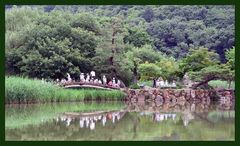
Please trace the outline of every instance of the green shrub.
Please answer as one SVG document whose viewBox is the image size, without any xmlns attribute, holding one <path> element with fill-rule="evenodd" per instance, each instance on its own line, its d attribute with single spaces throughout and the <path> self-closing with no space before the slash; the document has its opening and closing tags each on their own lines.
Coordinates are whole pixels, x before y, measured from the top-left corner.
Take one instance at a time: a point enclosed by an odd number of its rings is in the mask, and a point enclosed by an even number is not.
<svg viewBox="0 0 240 146">
<path fill-rule="evenodd" d="M 144 86 L 148 86 L 152 87 L 153 83 L 153 81 L 151 80 L 145 80 L 143 81 L 139 81 L 138 83 L 139 85 L 143 84 Z"/>
</svg>

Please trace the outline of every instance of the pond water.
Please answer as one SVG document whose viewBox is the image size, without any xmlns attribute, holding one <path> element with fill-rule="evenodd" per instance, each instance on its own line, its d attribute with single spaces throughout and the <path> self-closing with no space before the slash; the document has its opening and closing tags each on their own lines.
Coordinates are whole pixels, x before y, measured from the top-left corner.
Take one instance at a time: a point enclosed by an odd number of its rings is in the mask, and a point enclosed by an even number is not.
<svg viewBox="0 0 240 146">
<path fill-rule="evenodd" d="M 132 141 L 136 140 L 145 141 L 153 140 L 158 141 L 172 140 L 176 141 L 187 140 L 235 140 L 235 111 L 233 105 L 229 105 L 213 104 L 207 105 L 199 103 L 186 103 L 182 105 L 161 104 L 144 102 L 142 103 L 133 103 L 113 102 L 97 103 L 91 102 L 93 103 L 66 103 L 46 104 L 24 105 L 5 105 L 5 139 L 8 140 L 59 140 L 65 140 L 69 141 L 76 140 L 123 140 Z"/>
</svg>

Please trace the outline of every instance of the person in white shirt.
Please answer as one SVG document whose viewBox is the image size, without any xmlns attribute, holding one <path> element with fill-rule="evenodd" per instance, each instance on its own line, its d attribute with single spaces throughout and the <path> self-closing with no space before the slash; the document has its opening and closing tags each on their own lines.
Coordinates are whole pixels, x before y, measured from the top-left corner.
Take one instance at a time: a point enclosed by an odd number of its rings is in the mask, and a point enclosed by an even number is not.
<svg viewBox="0 0 240 146">
<path fill-rule="evenodd" d="M 159 88 L 160 86 L 160 81 L 159 77 L 156 81 L 156 87 Z"/>
<path fill-rule="evenodd" d="M 107 79 L 105 75 L 103 75 L 103 84 L 106 85 L 107 83 Z"/>
<path fill-rule="evenodd" d="M 172 87 L 174 87 L 175 89 L 176 85 L 175 80 L 174 82 L 173 80 Z"/>
<path fill-rule="evenodd" d="M 90 74 L 91 78 L 95 79 L 95 71 L 91 71 Z"/>
<path fill-rule="evenodd" d="M 71 82 L 72 80 L 69 73 L 67 73 L 67 76 L 68 80 L 66 81 Z"/>
<path fill-rule="evenodd" d="M 160 83 L 160 87 L 165 87 L 165 84 L 163 80 L 161 78 L 159 85 Z"/>
<path fill-rule="evenodd" d="M 85 83 L 88 83 L 90 82 L 90 77 L 88 73 L 85 81 L 87 82 Z"/>
<path fill-rule="evenodd" d="M 114 87 L 115 87 L 116 83 L 116 81 L 114 77 L 112 82 Z"/>
<path fill-rule="evenodd" d="M 84 75 L 84 73 L 81 73 L 80 76 L 80 82 L 85 82 Z"/>
<path fill-rule="evenodd" d="M 169 85 L 168 86 L 168 82 L 169 81 L 165 80 L 165 86 L 168 87 Z"/>
</svg>

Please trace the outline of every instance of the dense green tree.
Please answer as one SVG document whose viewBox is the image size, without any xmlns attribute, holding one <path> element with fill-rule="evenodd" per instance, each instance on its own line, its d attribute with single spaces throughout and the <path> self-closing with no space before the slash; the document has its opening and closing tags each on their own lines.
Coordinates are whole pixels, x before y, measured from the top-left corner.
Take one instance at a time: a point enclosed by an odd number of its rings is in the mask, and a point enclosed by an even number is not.
<svg viewBox="0 0 240 146">
<path fill-rule="evenodd" d="M 139 72 L 141 76 L 141 80 L 150 80 L 154 78 L 162 75 L 162 73 L 161 68 L 156 65 L 157 64 L 151 63 L 142 63 L 144 64 L 140 64 L 139 67 Z"/>
<path fill-rule="evenodd" d="M 125 21 L 130 27 L 137 26 L 141 23 L 144 23 L 148 29 L 148 32 L 154 41 L 155 46 L 161 51 L 165 53 L 170 54 L 176 58 L 180 58 L 185 56 L 188 52 L 188 48 L 194 47 L 198 47 L 202 46 L 216 51 L 220 55 L 220 59 L 223 64 L 226 60 L 224 51 L 234 46 L 234 25 L 235 21 L 234 10 L 235 12 L 234 6 L 222 6 L 220 5 L 216 6 L 202 5 L 184 6 L 172 5 L 160 6 L 156 5 L 146 6 L 136 6 L 130 5 L 120 6 L 122 5 L 116 6 L 111 5 L 105 6 L 83 6 L 79 7 L 75 6 L 56 6 L 55 9 L 66 11 L 69 11 L 73 13 L 81 12 L 82 13 L 86 12 L 90 12 L 100 17 L 104 16 L 111 17 L 115 16 L 120 15 L 124 16 Z M 47 8 L 50 6 L 46 6 Z"/>
<path fill-rule="evenodd" d="M 160 61 L 156 63 L 158 67 L 160 67 L 162 72 L 161 73 L 161 77 L 168 80 L 178 79 L 177 77 L 179 70 L 180 72 L 179 65 L 179 64 L 177 60 L 172 57 L 164 56 L 163 55 L 160 59 Z"/>
<path fill-rule="evenodd" d="M 230 67 L 232 71 L 233 70 L 235 69 L 235 47 L 234 47 L 232 48 L 227 51 L 226 50 L 227 63 Z"/>
<path fill-rule="evenodd" d="M 187 48 L 198 47 L 202 46 L 214 50 L 219 54 L 221 62 L 225 63 L 225 50 L 234 46 L 234 27 L 235 19 L 234 6 L 226 6 L 216 5 L 218 6 L 203 5 L 183 6 L 173 5 L 157 6 L 159 5 L 143 6 L 132 6 L 134 5 L 116 6 L 111 5 L 105 6 L 82 6 L 78 7 L 74 5 L 75 6 L 55 6 L 55 9 L 66 11 L 69 11 L 73 13 L 82 12 L 80 13 L 89 12 L 100 17 L 104 16 L 111 17 L 115 16 L 120 15 L 124 16 L 126 24 L 130 24 L 130 27 L 139 25 L 141 23 L 145 23 L 146 27 L 148 28 L 148 32 L 154 41 L 155 46 L 161 51 L 165 53 L 170 54 L 176 58 L 180 58 L 185 56 L 188 52 Z M 44 6 L 48 8 L 50 6 Z"/>
<path fill-rule="evenodd" d="M 19 46 L 11 48 L 6 54 L 6 58 L 7 70 L 12 73 L 17 73 L 31 77 L 48 78 L 56 79 L 65 77 L 68 71 L 74 78 L 78 78 L 80 72 L 88 72 L 92 70 L 92 65 L 91 58 L 95 56 L 95 49 L 97 46 L 96 36 L 95 36 L 94 32 L 90 31 L 84 26 L 73 27 L 70 23 L 71 21 L 67 21 L 66 17 L 60 17 L 62 12 L 58 11 L 54 11 L 49 15 L 43 15 L 35 20 L 36 25 L 23 33 L 27 34 L 22 38 L 24 43 Z M 13 55 L 17 59 L 12 59 Z M 93 23 L 93 20 L 88 20 Z M 90 17 L 86 18 L 94 19 Z"/>
<path fill-rule="evenodd" d="M 231 82 L 233 79 L 234 72 L 232 72 L 229 68 L 229 67 L 224 64 L 220 65 L 215 65 L 206 67 L 200 70 L 201 71 L 190 72 L 190 75 L 193 80 L 199 82 L 192 87 L 195 88 L 196 88 L 202 85 L 206 85 L 209 81 L 218 79 L 222 80 L 226 80 L 229 81 L 229 88 L 231 84 Z"/>
<path fill-rule="evenodd" d="M 190 72 L 198 71 L 206 67 L 215 65 L 219 63 L 220 63 L 218 58 L 220 58 L 217 56 L 219 55 L 214 52 L 210 51 L 206 48 L 199 48 L 195 49 L 190 49 L 189 55 L 188 55 L 184 58 L 181 60 L 180 67 L 183 73 L 192 71 Z"/>
<path fill-rule="evenodd" d="M 148 30 L 149 34 L 153 37 L 155 46 L 161 51 L 168 54 L 172 55 L 176 58 L 180 58 L 185 56 L 188 52 L 187 48 L 203 46 L 213 50 L 220 55 L 221 62 L 225 62 L 225 50 L 234 46 L 234 8 L 231 6 L 167 6 L 158 6 L 154 11 L 156 19 L 149 24 Z"/>
<path fill-rule="evenodd" d="M 100 32 L 100 27 L 97 21 L 95 21 L 96 18 L 92 15 L 88 13 L 78 13 L 80 14 L 76 14 L 76 17 L 75 15 L 70 25 L 75 28 L 79 27 L 89 31 L 91 31 L 97 34 L 101 33 Z"/>
<path fill-rule="evenodd" d="M 6 66 L 6 71 L 10 74 L 25 75 L 33 77 L 57 79 L 65 77 L 68 71 L 74 78 L 78 78 L 80 72 L 86 73 L 92 70 L 96 71 L 99 77 L 105 74 L 110 79 L 115 76 L 129 85 L 132 80 L 135 84 L 139 78 L 140 80 L 139 65 L 148 62 L 157 65 L 161 70 L 161 76 L 167 79 L 177 79 L 177 77 L 182 77 L 185 72 L 189 72 L 192 76 L 205 81 L 210 75 L 210 73 L 217 73 L 217 69 L 225 74 L 221 79 L 232 81 L 234 76 L 235 48 L 233 48 L 235 41 L 234 37 L 235 11 L 234 6 L 217 5 L 219 6 L 200 5 L 187 6 L 169 5 L 163 6 L 157 5 L 153 6 L 115 5 L 99 6 L 95 5 L 87 6 L 80 6 L 74 5 L 70 6 L 58 5 L 59 6 L 51 5 L 11 6 L 7 5 L 5 16 L 6 27 L 5 38 Z"/>
<path fill-rule="evenodd" d="M 154 17 L 154 13 L 151 7 L 147 7 L 143 13 L 141 15 L 147 22 L 151 22 L 152 21 Z"/>
<path fill-rule="evenodd" d="M 94 64 L 94 68 L 99 76 L 106 75 L 106 76 L 109 80 L 113 78 L 114 77 L 120 79 L 126 84 L 128 85 L 130 82 L 131 77 L 131 73 L 128 68 L 128 66 L 125 66 L 127 62 L 126 58 L 124 58 L 124 44 L 123 39 L 127 31 L 124 27 L 124 25 L 122 22 L 122 18 L 123 17 L 119 16 L 118 17 L 108 18 L 109 17 L 104 17 L 100 20 L 99 21 L 102 29 L 101 30 L 99 39 L 99 43 L 96 50 L 96 55 L 93 59 Z"/>
<path fill-rule="evenodd" d="M 138 48 L 134 47 L 126 53 L 126 57 L 128 60 L 128 64 L 127 64 L 130 68 L 133 74 L 133 83 L 137 83 L 137 79 L 138 80 L 140 76 L 139 77 L 138 70 L 139 64 L 147 62 L 151 63 L 155 63 L 156 62 L 160 59 L 161 55 L 162 54 L 157 52 L 151 47 L 153 46 L 147 45 L 142 46 L 144 47 Z"/>
<path fill-rule="evenodd" d="M 212 52 L 202 51 L 202 53 L 205 52 L 205 55 L 202 54 L 201 56 L 199 53 L 200 52 L 199 50 L 195 51 L 196 52 L 189 56 L 187 56 L 185 62 L 187 59 L 190 63 L 192 57 L 195 56 L 194 58 L 202 58 L 200 63 L 197 64 L 198 67 L 192 67 L 190 71 L 189 69 L 190 75 L 190 76 L 193 80 L 199 82 L 193 86 L 195 88 L 201 85 L 206 85 L 209 81 L 217 79 L 226 80 L 227 80 L 229 84 L 229 89 L 231 85 L 231 83 L 234 79 L 235 75 L 234 64 L 235 52 L 235 48 L 233 48 L 226 52 L 227 59 L 228 57 L 228 62 L 225 64 L 221 64 L 217 61 L 215 56 Z M 194 64 L 198 63 L 196 62 L 198 61 L 194 60 Z"/>
<path fill-rule="evenodd" d="M 15 6 L 9 11 L 6 11 L 5 16 L 5 26 L 6 31 L 5 36 L 5 48 L 8 49 L 9 49 L 21 46 L 24 42 L 23 38 L 26 36 L 25 32 L 30 30 L 34 27 L 35 23 L 35 20 L 43 14 L 42 12 L 37 10 L 38 9 L 32 9 L 31 7 L 27 6 L 21 7 L 19 8 Z"/>
<path fill-rule="evenodd" d="M 124 43 L 127 43 L 132 44 L 136 47 L 142 47 L 142 46 L 147 44 L 151 44 L 152 41 L 150 36 L 149 35 L 146 31 L 147 30 L 145 30 L 140 27 L 130 27 L 132 28 L 128 28 L 128 33 L 129 31 L 128 36 L 127 34 L 124 38 Z"/>
<path fill-rule="evenodd" d="M 228 70 L 228 72 L 225 76 L 225 80 L 227 80 L 229 84 L 229 89 L 231 86 L 232 81 L 234 81 L 235 75 L 235 47 L 234 47 L 229 50 L 225 52 L 226 57 L 227 59 L 227 63 L 225 65 Z"/>
</svg>

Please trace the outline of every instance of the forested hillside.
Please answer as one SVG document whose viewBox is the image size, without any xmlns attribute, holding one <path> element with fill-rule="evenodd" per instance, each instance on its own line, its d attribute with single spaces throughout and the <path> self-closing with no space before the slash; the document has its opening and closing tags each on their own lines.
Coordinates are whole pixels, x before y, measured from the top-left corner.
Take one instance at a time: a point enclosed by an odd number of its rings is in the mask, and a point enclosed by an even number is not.
<svg viewBox="0 0 240 146">
<path fill-rule="evenodd" d="M 177 80 L 183 76 L 186 72 L 190 72 L 192 79 L 196 80 L 209 78 L 212 73 L 216 73 L 220 76 L 216 78 L 233 79 L 235 42 L 235 10 L 234 6 L 180 6 L 133 6 L 129 5 L 119 6 L 36 6 L 8 6 L 6 8 L 5 18 L 6 30 L 5 36 L 6 68 L 7 74 L 24 75 L 31 77 L 58 79 L 65 77 L 68 72 L 75 78 L 79 78 L 80 71 L 86 73 L 95 70 L 98 76 L 105 74 L 108 78 L 113 77 L 119 78 L 127 84 L 141 80 L 148 80 L 155 76 L 161 76 L 166 79 Z"/>
</svg>

